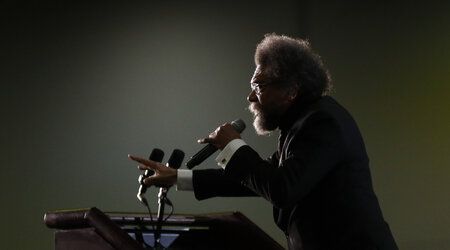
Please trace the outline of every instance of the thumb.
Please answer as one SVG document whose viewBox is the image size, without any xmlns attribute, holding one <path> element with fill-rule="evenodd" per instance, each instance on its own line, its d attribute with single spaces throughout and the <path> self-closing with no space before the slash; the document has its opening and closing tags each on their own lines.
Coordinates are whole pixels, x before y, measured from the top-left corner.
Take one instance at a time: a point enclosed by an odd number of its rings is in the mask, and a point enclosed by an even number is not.
<svg viewBox="0 0 450 250">
<path fill-rule="evenodd" d="M 209 138 L 205 138 L 199 139 L 196 141 L 201 144 L 213 143 L 214 141 L 214 139 L 207 137 Z"/>
</svg>

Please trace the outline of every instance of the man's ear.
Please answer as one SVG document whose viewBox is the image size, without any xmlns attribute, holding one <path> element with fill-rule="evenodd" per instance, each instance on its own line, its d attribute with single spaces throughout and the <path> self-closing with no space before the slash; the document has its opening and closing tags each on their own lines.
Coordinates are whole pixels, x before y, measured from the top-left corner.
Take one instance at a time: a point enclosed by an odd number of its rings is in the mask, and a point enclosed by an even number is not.
<svg viewBox="0 0 450 250">
<path fill-rule="evenodd" d="M 299 93 L 298 94 L 299 90 L 299 86 L 297 85 L 293 85 L 295 86 L 290 87 L 288 93 L 288 101 L 291 102 L 297 97 Z"/>
<path fill-rule="evenodd" d="M 289 101 L 293 101 L 297 96 L 298 93 L 296 92 L 292 92 L 294 93 L 289 93 L 288 98 Z"/>
</svg>

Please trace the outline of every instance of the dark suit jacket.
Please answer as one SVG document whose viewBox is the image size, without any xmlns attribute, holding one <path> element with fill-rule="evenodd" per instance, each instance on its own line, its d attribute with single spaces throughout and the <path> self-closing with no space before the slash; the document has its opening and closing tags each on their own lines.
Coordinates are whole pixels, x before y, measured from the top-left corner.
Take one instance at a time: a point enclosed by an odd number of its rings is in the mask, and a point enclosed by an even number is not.
<svg viewBox="0 0 450 250">
<path fill-rule="evenodd" d="M 348 250 L 381 249 L 398 249 L 387 224 L 383 218 L 381 210 L 373 190 L 367 155 L 363 141 L 356 123 L 348 112 L 329 96 L 315 99 L 297 101 L 283 118 L 280 127 L 279 150 L 265 161 L 250 146 L 243 146 L 235 152 L 224 171 L 220 169 L 196 170 L 193 175 L 194 192 L 198 200 L 216 196 L 232 196 L 259 195 L 273 204 L 275 222 L 287 234 L 289 249 L 344 249 Z"/>
</svg>

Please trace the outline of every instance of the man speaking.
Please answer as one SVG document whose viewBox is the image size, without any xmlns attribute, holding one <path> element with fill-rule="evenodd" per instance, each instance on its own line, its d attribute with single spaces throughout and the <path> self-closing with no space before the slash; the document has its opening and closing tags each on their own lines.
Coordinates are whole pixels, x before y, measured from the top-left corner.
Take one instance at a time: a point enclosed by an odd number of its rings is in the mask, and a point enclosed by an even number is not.
<svg viewBox="0 0 450 250">
<path fill-rule="evenodd" d="M 217 196 L 260 196 L 272 203 L 275 222 L 287 236 L 289 249 L 344 249 L 349 250 L 398 249 L 388 225 L 384 220 L 377 198 L 373 190 L 368 158 L 362 137 L 356 124 L 351 115 L 332 98 L 327 95 L 331 88 L 330 77 L 319 56 L 311 48 L 307 41 L 269 33 L 257 46 L 255 57 L 256 68 L 250 83 L 251 91 L 247 98 L 250 104 L 249 108 L 254 117 L 254 127 L 258 134 L 265 135 L 279 128 L 278 150 L 266 159 L 261 158 L 252 148 L 243 141 L 233 125 L 225 124 L 219 127 L 206 138 L 200 139 L 198 143 L 207 143 L 221 150 L 216 160 L 222 169 L 188 170 L 177 170 L 165 167 L 163 164 L 130 155 L 131 159 L 143 164 L 139 168 L 143 170 L 154 170 L 155 174 L 145 179 L 145 185 L 170 185 L 177 184 L 178 189 L 192 189 L 199 200 Z"/>
</svg>

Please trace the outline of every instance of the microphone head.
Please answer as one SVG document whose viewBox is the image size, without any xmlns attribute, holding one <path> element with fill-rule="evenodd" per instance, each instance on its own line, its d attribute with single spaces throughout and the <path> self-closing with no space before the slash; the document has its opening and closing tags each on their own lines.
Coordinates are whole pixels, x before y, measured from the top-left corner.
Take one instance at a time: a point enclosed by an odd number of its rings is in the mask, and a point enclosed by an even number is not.
<svg viewBox="0 0 450 250">
<path fill-rule="evenodd" d="M 178 149 L 175 149 L 170 157 L 168 161 L 168 166 L 170 166 L 172 168 L 176 169 L 180 168 L 181 165 L 184 158 L 185 154 L 184 152 Z"/>
<path fill-rule="evenodd" d="M 163 156 L 164 158 L 164 153 L 161 149 L 155 148 L 154 148 L 149 157 L 149 161 L 150 160 L 157 162 L 162 162 Z"/>
<path fill-rule="evenodd" d="M 246 126 L 242 119 L 239 119 L 232 121 L 231 124 L 238 133 L 241 133 L 246 127 Z"/>
</svg>

